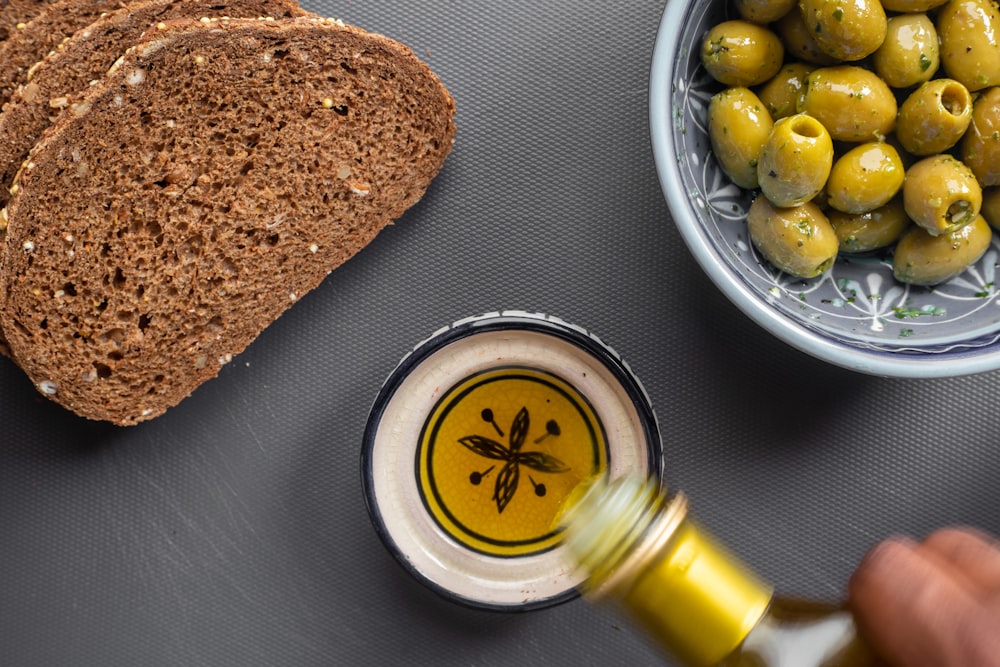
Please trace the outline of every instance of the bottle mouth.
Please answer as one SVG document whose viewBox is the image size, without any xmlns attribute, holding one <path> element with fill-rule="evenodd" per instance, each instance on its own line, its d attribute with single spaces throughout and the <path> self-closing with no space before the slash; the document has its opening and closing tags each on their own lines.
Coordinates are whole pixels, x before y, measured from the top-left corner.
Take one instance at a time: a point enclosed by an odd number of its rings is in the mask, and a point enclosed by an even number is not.
<svg viewBox="0 0 1000 667">
<path fill-rule="evenodd" d="M 648 526 L 657 509 L 657 484 L 652 480 L 630 476 L 612 483 L 605 477 L 596 477 L 580 485 L 568 498 L 558 518 L 568 556 L 578 566 L 587 582 L 599 579 L 616 568 L 627 552 Z"/>
<path fill-rule="evenodd" d="M 583 485 L 569 498 L 560 516 L 565 548 L 583 580 L 581 588 L 587 597 L 598 598 L 607 595 L 621 583 L 632 576 L 634 568 L 640 567 L 669 540 L 687 514 L 687 499 L 681 492 L 669 499 L 657 478 L 630 475 L 612 481 L 604 477 L 594 479 Z"/>
</svg>

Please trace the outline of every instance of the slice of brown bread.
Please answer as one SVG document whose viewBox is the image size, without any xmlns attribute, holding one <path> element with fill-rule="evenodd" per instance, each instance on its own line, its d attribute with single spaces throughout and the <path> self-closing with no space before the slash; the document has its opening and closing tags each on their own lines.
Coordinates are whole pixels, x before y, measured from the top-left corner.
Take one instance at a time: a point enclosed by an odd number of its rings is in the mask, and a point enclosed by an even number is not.
<svg viewBox="0 0 1000 667">
<path fill-rule="evenodd" d="M 407 48 L 387 38 L 330 20 L 300 18 L 277 20 L 222 20 L 163 24 L 152 30 L 45 133 L 19 174 L 7 212 L 8 234 L 0 268 L 0 321 L 16 360 L 43 394 L 85 417 L 127 425 L 152 418 L 180 401 L 253 340 L 260 331 L 420 199 L 453 147 L 455 103 L 438 78 Z"/>
<path fill-rule="evenodd" d="M 104 14 L 126 5 L 122 0 L 57 0 L 47 5 L 36 17 L 13 32 L 0 45 L 0 108 L 8 101 L 18 85 L 24 81 L 31 67 L 40 61 L 60 43 Z"/>
<path fill-rule="evenodd" d="M 307 15 L 294 0 L 147 0 L 105 15 L 78 31 L 69 39 L 63 42 L 41 62 L 31 68 L 27 80 L 17 89 L 0 115 L 0 208 L 6 205 L 15 173 L 44 130 L 61 111 L 71 105 L 91 81 L 100 79 L 122 53 L 139 40 L 145 30 L 158 22 L 181 18 L 222 17 L 245 18 L 268 17 L 281 18 Z"/>
<path fill-rule="evenodd" d="M 27 23 L 41 13 L 52 0 L 4 0 L 0 5 L 0 42 L 5 40 L 16 30 L 18 25 Z"/>
</svg>

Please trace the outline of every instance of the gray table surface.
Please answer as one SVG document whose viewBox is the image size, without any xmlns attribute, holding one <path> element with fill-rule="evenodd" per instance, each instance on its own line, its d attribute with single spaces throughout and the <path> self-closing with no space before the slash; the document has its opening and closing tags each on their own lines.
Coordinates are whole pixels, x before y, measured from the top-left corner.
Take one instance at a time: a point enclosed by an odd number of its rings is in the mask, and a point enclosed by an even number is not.
<svg viewBox="0 0 1000 667">
<path fill-rule="evenodd" d="M 662 2 L 408 0 L 374 2 L 319 0 L 306 7 L 403 41 L 429 63 L 457 98 L 459 133 L 453 154 L 422 202 L 285 315 L 211 381 L 161 418 L 127 430 L 85 421 L 40 398 L 15 364 L 0 359 L 0 664 L 5 666 L 558 665 L 660 664 L 661 659 L 619 618 L 579 600 L 535 613 L 503 614 L 467 610 L 437 597 L 400 569 L 372 530 L 362 498 L 359 453 L 367 413 L 382 381 L 411 346 L 445 323 L 486 311 L 513 308 L 554 314 L 598 333 L 624 356 L 647 386 L 662 427 L 666 480 L 689 494 L 700 521 L 785 592 L 835 601 L 859 558 L 877 540 L 896 531 L 920 536 L 941 525 L 966 522 L 1000 534 L 999 374 L 931 381 L 903 381 L 863 376 L 825 364 L 773 340 L 724 299 L 692 260 L 676 231 L 655 178 L 647 126 L 647 78 Z"/>
</svg>

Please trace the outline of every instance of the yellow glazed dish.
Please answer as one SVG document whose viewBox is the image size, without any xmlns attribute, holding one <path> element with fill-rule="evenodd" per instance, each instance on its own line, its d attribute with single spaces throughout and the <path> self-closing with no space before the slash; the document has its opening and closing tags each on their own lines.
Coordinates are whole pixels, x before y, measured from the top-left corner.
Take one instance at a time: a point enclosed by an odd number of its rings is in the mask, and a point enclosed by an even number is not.
<svg viewBox="0 0 1000 667">
<path fill-rule="evenodd" d="M 583 483 L 599 475 L 660 474 L 660 443 L 655 419 L 644 390 L 622 359 L 609 347 L 584 330 L 552 317 L 507 311 L 464 320 L 442 330 L 415 348 L 390 375 L 373 405 L 364 439 L 363 473 L 366 501 L 374 526 L 391 554 L 416 578 L 448 599 L 472 607 L 502 610 L 524 610 L 552 605 L 575 597 L 580 580 L 567 564 L 555 520 L 566 498 Z"/>
</svg>

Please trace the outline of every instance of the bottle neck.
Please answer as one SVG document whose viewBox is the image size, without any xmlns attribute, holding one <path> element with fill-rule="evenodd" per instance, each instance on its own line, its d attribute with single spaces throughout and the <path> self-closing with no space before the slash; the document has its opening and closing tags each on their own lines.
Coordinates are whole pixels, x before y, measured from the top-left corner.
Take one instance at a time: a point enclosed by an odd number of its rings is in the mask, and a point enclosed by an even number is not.
<svg viewBox="0 0 1000 667">
<path fill-rule="evenodd" d="M 767 610 L 772 597 L 772 589 L 754 575 L 734 556 L 713 540 L 687 517 L 687 502 L 682 493 L 662 504 L 657 512 L 648 515 L 648 526 L 616 566 L 588 592 L 588 597 L 614 599 L 654 638 L 689 665 L 695 667 L 716 665 L 739 647 Z"/>
<path fill-rule="evenodd" d="M 867 647 L 855 636 L 853 620 L 844 608 L 819 603 L 799 602 L 774 596 L 771 588 L 687 517 L 687 500 L 682 493 L 670 498 L 661 494 L 655 480 L 619 479 L 613 482 L 601 479 L 580 490 L 580 497 L 571 498 L 563 517 L 564 547 L 586 576 L 582 591 L 587 598 L 614 601 L 663 648 L 691 667 L 767 665 L 778 667 L 835 667 L 867 665 L 872 663 Z"/>
</svg>

